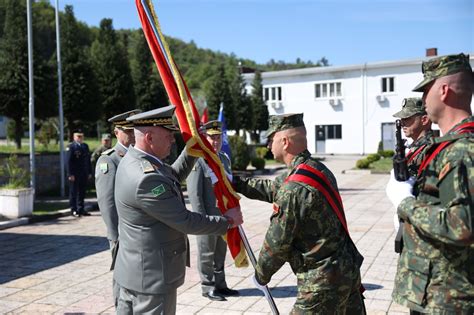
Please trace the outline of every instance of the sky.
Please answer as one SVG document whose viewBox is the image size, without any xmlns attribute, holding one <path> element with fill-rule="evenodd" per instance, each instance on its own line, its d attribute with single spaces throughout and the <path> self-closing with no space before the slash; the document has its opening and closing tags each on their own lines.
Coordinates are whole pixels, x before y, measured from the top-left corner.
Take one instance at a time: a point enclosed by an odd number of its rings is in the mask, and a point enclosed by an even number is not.
<svg viewBox="0 0 474 315">
<path fill-rule="evenodd" d="M 315 62 L 325 56 L 331 65 L 337 66 L 419 58 L 424 57 L 426 48 L 437 47 L 439 55 L 464 52 L 474 54 L 474 0 L 153 0 L 158 19 L 165 34 L 188 42 L 192 40 L 200 47 L 235 55 L 240 58 L 250 59 L 262 64 L 272 59 L 293 62 L 298 58 Z M 134 0 L 59 0 L 61 11 L 66 4 L 73 5 L 76 18 L 92 26 L 98 26 L 102 18 L 112 18 L 115 29 L 128 28 L 138 29 L 140 25 Z"/>
</svg>

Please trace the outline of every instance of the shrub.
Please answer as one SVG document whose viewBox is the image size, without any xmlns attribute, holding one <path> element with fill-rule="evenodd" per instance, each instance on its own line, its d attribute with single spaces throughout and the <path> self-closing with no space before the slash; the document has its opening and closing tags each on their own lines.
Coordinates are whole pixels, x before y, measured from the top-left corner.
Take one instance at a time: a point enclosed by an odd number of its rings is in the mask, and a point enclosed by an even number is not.
<svg viewBox="0 0 474 315">
<path fill-rule="evenodd" d="M 369 162 L 369 164 L 376 161 L 380 160 L 381 156 L 378 154 L 369 154 L 366 158 Z"/>
<path fill-rule="evenodd" d="M 257 169 L 258 170 L 263 170 L 265 167 L 265 159 L 258 157 L 256 157 L 251 160 L 251 165 Z"/>
<path fill-rule="evenodd" d="M 395 153 L 393 150 L 385 150 L 381 152 L 380 151 L 380 155 L 385 158 L 392 158 Z"/>
<path fill-rule="evenodd" d="M 247 144 L 245 142 L 241 137 L 237 136 L 230 136 L 229 139 L 229 144 L 232 152 L 231 156 L 232 168 L 236 170 L 245 170 L 250 162 L 250 156 Z"/>
<path fill-rule="evenodd" d="M 6 161 L 5 165 L 0 167 L 0 176 L 4 176 L 8 178 L 8 182 L 1 188 L 11 189 L 24 188 L 28 187 L 29 179 L 29 175 L 26 169 L 21 167 L 18 163 L 18 159 L 16 155 L 10 155 Z"/>
<path fill-rule="evenodd" d="M 370 161 L 368 159 L 364 158 L 365 159 L 359 159 L 356 163 L 356 168 L 361 169 L 368 169 L 370 165 Z"/>
<path fill-rule="evenodd" d="M 381 140 L 378 144 L 378 148 L 377 153 L 381 155 L 381 152 L 385 151 L 384 150 L 383 146 L 383 142 Z"/>
<path fill-rule="evenodd" d="M 254 150 L 256 151 L 256 156 L 259 158 L 264 159 L 267 154 L 268 150 L 269 152 L 268 148 L 264 147 L 258 147 Z"/>
</svg>

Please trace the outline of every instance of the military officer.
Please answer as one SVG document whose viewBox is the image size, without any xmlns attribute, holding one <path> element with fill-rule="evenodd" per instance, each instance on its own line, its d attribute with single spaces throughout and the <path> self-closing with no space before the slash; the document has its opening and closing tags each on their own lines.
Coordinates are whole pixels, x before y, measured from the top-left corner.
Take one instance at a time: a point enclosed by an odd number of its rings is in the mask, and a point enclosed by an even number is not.
<svg viewBox="0 0 474 315">
<path fill-rule="evenodd" d="M 95 149 L 91 155 L 91 160 L 92 168 L 95 169 L 96 163 L 102 153 L 108 150 L 112 147 L 111 135 L 108 133 L 103 133 L 101 137 L 101 145 Z"/>
<path fill-rule="evenodd" d="M 285 262 L 289 262 L 298 280 L 297 285 L 298 293 L 292 312 L 294 314 L 365 314 L 365 308 L 360 291 L 361 285 L 360 268 L 363 258 L 350 238 L 335 177 L 325 165 L 313 158 L 307 148 L 306 131 L 303 120 L 303 114 L 270 115 L 268 135 L 269 139 L 268 146 L 276 160 L 286 163 L 288 170 L 274 180 L 260 179 L 245 179 L 234 177 L 235 189 L 247 197 L 273 203 L 273 212 L 263 245 L 260 251 L 254 279 L 258 286 L 268 284 L 272 277 L 282 266 Z"/>
<path fill-rule="evenodd" d="M 233 290 L 227 287 L 225 276 L 224 268 L 227 245 L 223 238 L 218 235 L 204 235 L 197 236 L 198 254 L 198 268 L 201 280 L 202 295 L 214 301 L 226 301 L 225 296 L 235 296 L 239 294 L 237 290 Z M 199 158 L 187 179 L 187 188 L 189 198 L 193 211 L 205 215 L 221 215 L 213 190 L 213 186 L 217 179 L 215 175 L 209 167 L 204 159 Z M 217 153 L 221 161 L 228 176 L 231 177 L 232 172 L 229 158 L 225 153 L 221 151 L 222 143 L 222 124 L 218 121 L 209 121 L 200 128 L 200 132 L 204 133 L 207 139 Z"/>
<path fill-rule="evenodd" d="M 188 175 L 194 165 L 196 158 L 188 156 L 185 149 L 172 166 L 161 161 L 169 155 L 174 138 L 173 134 L 177 129 L 173 124 L 172 117 L 175 107 L 172 105 L 131 116 L 126 119 L 134 124 L 135 146 L 130 146 L 128 152 L 118 166 L 115 185 L 115 202 L 119 218 L 119 232 L 120 244 L 114 271 L 114 278 L 120 287 L 117 309 L 117 314 L 174 314 L 176 310 L 176 289 L 184 283 L 185 267 L 189 260 L 188 243 L 186 234 L 211 234 L 222 235 L 230 228 L 242 223 L 242 215 L 239 207 L 229 209 L 224 216 L 207 216 L 188 211 L 185 206 L 180 184 Z"/>
<path fill-rule="evenodd" d="M 84 201 L 87 182 L 91 177 L 92 172 L 90 160 L 90 152 L 87 144 L 83 142 L 84 134 L 80 131 L 75 131 L 73 134 L 73 142 L 68 146 L 67 153 L 67 171 L 69 183 L 69 202 L 72 216 L 87 216 L 91 215 L 84 209 Z"/>
<path fill-rule="evenodd" d="M 393 177 L 387 186 L 387 195 L 398 210 L 398 214 L 404 221 L 404 247 L 399 259 L 395 285 L 392 296 L 394 301 L 410 308 L 412 314 L 474 314 L 474 250 L 473 222 L 474 214 L 473 198 L 474 184 L 474 136 L 474 122 L 471 107 L 474 79 L 468 56 L 463 54 L 436 57 L 422 63 L 424 78 L 422 82 L 415 87 L 413 91 L 422 92 L 428 116 L 433 122 L 438 124 L 443 135 L 435 140 L 428 150 L 420 168 L 419 175 L 413 190 L 411 182 L 397 182 Z"/>
<path fill-rule="evenodd" d="M 425 106 L 421 98 L 405 98 L 403 101 L 401 110 L 393 115 L 395 117 L 400 119 L 404 134 L 407 138 L 411 138 L 413 141 L 409 147 L 409 151 L 406 157 L 410 175 L 417 177 L 418 168 L 421 164 L 427 147 L 433 142 L 434 135 L 431 127 L 432 123 L 430 119 L 429 119 L 425 110 Z"/>
</svg>

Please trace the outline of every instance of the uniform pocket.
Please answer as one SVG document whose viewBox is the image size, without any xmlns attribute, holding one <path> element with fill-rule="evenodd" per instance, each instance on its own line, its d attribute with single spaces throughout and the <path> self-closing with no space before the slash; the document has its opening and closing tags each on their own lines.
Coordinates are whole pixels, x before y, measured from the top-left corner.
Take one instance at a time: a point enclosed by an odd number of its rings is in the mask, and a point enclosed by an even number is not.
<svg viewBox="0 0 474 315">
<path fill-rule="evenodd" d="M 162 247 L 163 263 L 163 275 L 165 284 L 172 284 L 176 282 L 184 280 L 185 273 L 186 257 L 186 243 L 184 239 L 181 239 L 165 245 Z"/>
<path fill-rule="evenodd" d="M 430 260 L 428 259 L 417 256 L 411 256 L 406 259 L 407 265 L 405 266 L 408 270 L 408 274 L 406 279 L 408 290 L 408 300 L 419 305 L 423 306 L 426 296 L 426 289 L 428 284 L 430 268 Z"/>
</svg>

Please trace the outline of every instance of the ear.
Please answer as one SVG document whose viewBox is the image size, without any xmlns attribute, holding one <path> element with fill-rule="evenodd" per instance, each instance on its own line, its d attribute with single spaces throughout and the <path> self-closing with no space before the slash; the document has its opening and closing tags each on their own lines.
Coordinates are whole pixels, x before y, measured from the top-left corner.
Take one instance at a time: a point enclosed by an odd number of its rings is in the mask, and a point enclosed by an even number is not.
<svg viewBox="0 0 474 315">
<path fill-rule="evenodd" d="M 444 103 L 450 95 L 451 91 L 449 85 L 445 83 L 440 86 L 438 91 L 439 91 L 440 98 Z"/>
<path fill-rule="evenodd" d="M 146 143 L 149 144 L 153 143 L 152 142 L 153 137 L 151 132 L 146 132 L 144 136 L 145 136 L 144 138 Z"/>
<path fill-rule="evenodd" d="M 422 115 L 421 117 L 421 121 L 423 126 L 426 126 L 430 121 L 427 115 Z"/>
<path fill-rule="evenodd" d="M 286 151 L 288 151 L 288 147 L 290 146 L 290 140 L 288 136 L 283 136 L 281 139 L 281 140 L 283 144 L 283 149 Z"/>
</svg>

